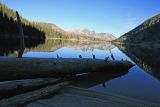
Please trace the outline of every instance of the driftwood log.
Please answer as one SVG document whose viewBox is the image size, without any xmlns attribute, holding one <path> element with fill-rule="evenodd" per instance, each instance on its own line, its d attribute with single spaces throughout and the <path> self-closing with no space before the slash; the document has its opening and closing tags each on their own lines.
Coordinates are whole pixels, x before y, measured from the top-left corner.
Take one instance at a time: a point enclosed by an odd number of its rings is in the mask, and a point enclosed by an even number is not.
<svg viewBox="0 0 160 107">
<path fill-rule="evenodd" d="M 0 79 L 1 81 L 5 80 L 24 79 L 33 78 L 37 78 L 61 76 L 72 75 L 85 73 L 94 72 L 103 72 L 120 70 L 127 69 L 131 68 L 133 65 L 131 62 L 127 61 L 107 61 L 96 59 L 90 59 L 72 58 L 66 58 L 54 59 L 36 58 L 0 58 Z"/>
<path fill-rule="evenodd" d="M 15 95 L 24 93 L 30 91 L 44 87 L 48 85 L 51 85 L 59 83 L 64 81 L 66 79 L 56 78 L 39 78 L 37 79 L 29 79 L 21 80 L 17 80 L 2 82 L 0 84 L 0 99 L 5 98 L 7 98 Z"/>
<path fill-rule="evenodd" d="M 33 101 L 46 97 L 52 95 L 56 93 L 62 88 L 70 83 L 71 82 L 66 81 L 66 82 L 59 83 L 55 85 L 44 87 L 46 88 L 41 88 L 41 89 L 26 93 L 22 94 L 6 99 L 2 99 L 0 102 L 0 107 L 21 107 L 26 104 Z"/>
</svg>

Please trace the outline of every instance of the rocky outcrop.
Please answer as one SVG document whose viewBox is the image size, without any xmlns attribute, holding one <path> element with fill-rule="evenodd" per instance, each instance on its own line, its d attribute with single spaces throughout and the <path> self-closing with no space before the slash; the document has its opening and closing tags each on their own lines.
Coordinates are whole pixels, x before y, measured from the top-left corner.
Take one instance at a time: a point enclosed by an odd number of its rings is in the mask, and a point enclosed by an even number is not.
<svg viewBox="0 0 160 107">
<path fill-rule="evenodd" d="M 97 33 L 97 32 L 86 29 L 77 29 L 75 30 L 67 31 L 74 34 L 83 35 L 81 36 L 91 37 L 103 39 L 107 41 L 111 41 L 116 39 L 116 37 L 109 33 Z"/>
</svg>

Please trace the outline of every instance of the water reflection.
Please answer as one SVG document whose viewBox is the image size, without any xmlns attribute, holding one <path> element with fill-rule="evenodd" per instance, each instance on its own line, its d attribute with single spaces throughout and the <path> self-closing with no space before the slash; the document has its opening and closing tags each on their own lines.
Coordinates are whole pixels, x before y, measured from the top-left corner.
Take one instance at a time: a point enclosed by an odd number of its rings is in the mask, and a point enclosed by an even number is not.
<svg viewBox="0 0 160 107">
<path fill-rule="evenodd" d="M 30 48 L 25 49 L 25 53 L 24 53 L 23 57 L 33 57 L 52 58 L 56 58 L 58 54 L 60 56 L 58 57 L 69 58 L 78 58 L 80 54 L 83 58 L 93 58 L 92 54 L 94 54 L 95 55 L 97 59 L 104 59 L 109 56 L 111 60 L 110 54 L 111 56 L 109 49 L 112 52 L 116 60 L 121 60 L 122 58 L 125 60 L 133 61 L 139 66 L 136 66 L 129 70 L 120 71 L 116 71 L 101 73 L 97 73 L 89 74 L 82 76 L 75 83 L 76 86 L 88 88 L 88 89 L 100 92 L 110 92 L 115 94 L 122 95 L 135 98 L 137 99 L 146 100 L 146 101 L 159 103 L 160 101 L 160 80 L 159 82 L 160 76 L 160 65 L 159 67 L 160 59 L 160 51 L 157 49 L 151 48 L 153 49 L 133 46 L 132 47 L 124 46 L 118 46 L 119 48 L 116 47 L 110 43 L 98 42 L 75 41 L 59 40 L 49 40 L 44 44 L 40 44 L 36 46 L 33 48 L 28 47 Z M 14 51 L 14 46 L 13 49 Z"/>
<path fill-rule="evenodd" d="M 119 49 L 122 51 L 128 56 L 141 68 L 146 72 L 159 80 L 160 80 L 160 65 L 159 67 L 160 61 L 160 56 L 159 58 L 160 53 L 160 49 L 147 47 L 135 46 L 130 46 L 118 45 Z"/>
<path fill-rule="evenodd" d="M 114 48 L 115 46 L 108 42 L 107 43 L 98 41 L 97 42 L 89 41 L 79 41 L 67 40 L 55 39 L 44 41 L 46 40 L 30 39 L 25 39 L 25 44 L 26 48 L 25 49 L 25 53 L 30 52 L 53 52 L 61 48 L 66 47 L 71 48 L 77 50 L 82 50 L 83 52 L 91 50 L 92 52 L 94 49 L 107 50 Z M 17 54 L 17 52 L 20 46 L 19 47 L 20 41 L 17 39 L 1 40 L 0 38 L 0 56 L 16 56 Z"/>
<path fill-rule="evenodd" d="M 45 44 L 38 45 L 37 47 L 33 48 L 28 48 L 27 47 L 26 52 L 30 51 L 37 52 L 37 51 L 42 52 L 48 52 L 52 51 L 52 52 L 64 47 L 71 48 L 77 50 L 81 50 L 85 52 L 86 51 L 97 49 L 104 50 L 108 50 L 114 48 L 115 46 L 109 42 L 105 43 L 107 42 L 98 41 L 100 42 L 96 41 L 98 42 L 90 41 L 81 41 L 65 40 L 57 39 L 53 39 L 51 40 L 47 40 Z"/>
<path fill-rule="evenodd" d="M 20 47 L 20 39 L 18 38 L 14 38 L 10 39 L 3 37 L 5 38 L 0 37 L 0 56 L 7 56 L 12 55 L 16 56 L 16 54 L 18 50 Z M 45 38 L 25 38 L 25 47 L 28 48 L 35 48 L 37 45 L 45 43 Z"/>
</svg>

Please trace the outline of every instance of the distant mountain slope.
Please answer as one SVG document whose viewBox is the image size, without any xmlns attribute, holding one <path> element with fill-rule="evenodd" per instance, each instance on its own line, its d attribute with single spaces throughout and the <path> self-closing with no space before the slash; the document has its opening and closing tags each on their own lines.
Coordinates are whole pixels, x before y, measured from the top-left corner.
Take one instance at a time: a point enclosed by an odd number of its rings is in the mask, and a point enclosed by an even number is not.
<svg viewBox="0 0 160 107">
<path fill-rule="evenodd" d="M 160 42 L 160 14 L 157 15 L 147 20 L 143 23 L 134 29 L 127 33 L 122 36 L 115 41 L 118 42 L 130 44 L 146 44 L 144 45 L 159 44 Z"/>
<path fill-rule="evenodd" d="M 42 22 L 36 22 L 38 23 L 45 26 L 51 27 L 53 29 L 61 30 L 62 32 L 62 29 L 56 25 L 55 24 Z"/>
<path fill-rule="evenodd" d="M 97 33 L 94 31 L 93 31 L 86 29 L 78 29 L 69 31 L 68 32 L 75 34 L 82 35 L 88 37 L 92 37 L 102 39 L 107 41 L 111 41 L 116 39 L 116 37 L 111 34 L 107 33 Z"/>
</svg>

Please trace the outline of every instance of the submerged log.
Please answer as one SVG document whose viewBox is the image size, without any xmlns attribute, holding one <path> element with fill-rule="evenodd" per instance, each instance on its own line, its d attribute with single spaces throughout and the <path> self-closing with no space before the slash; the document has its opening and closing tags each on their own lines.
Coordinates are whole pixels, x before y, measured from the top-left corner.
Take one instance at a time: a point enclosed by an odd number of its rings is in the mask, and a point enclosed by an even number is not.
<svg viewBox="0 0 160 107">
<path fill-rule="evenodd" d="M 18 95 L 7 99 L 2 99 L 0 102 L 0 107 L 21 107 L 26 104 L 33 101 L 46 97 L 52 95 L 56 93 L 62 88 L 70 83 L 71 82 L 65 81 L 67 82 L 63 82 L 55 85 L 44 87 L 46 88 L 41 88 L 41 89 L 30 92 L 23 94 Z"/>
<path fill-rule="evenodd" d="M 77 74 L 93 72 L 103 72 L 120 70 L 127 69 L 131 68 L 133 65 L 131 62 L 127 61 L 108 61 L 97 59 L 90 59 L 72 58 L 63 58 L 57 59 L 33 58 L 0 58 L 0 80 L 12 80 L 16 79 L 35 78 L 51 77 L 60 76 L 73 75 Z"/>
<path fill-rule="evenodd" d="M 43 78 L 39 78 L 37 79 L 33 79 L 17 80 L 11 81 L 1 82 L 0 85 L 0 99 L 5 98 L 6 98 L 19 94 L 23 93 L 37 89 L 42 88 L 40 87 L 44 87 L 48 85 L 52 85 L 57 83 L 65 81 L 63 80 L 65 79 L 55 78 L 47 78 L 41 79 Z"/>
</svg>

